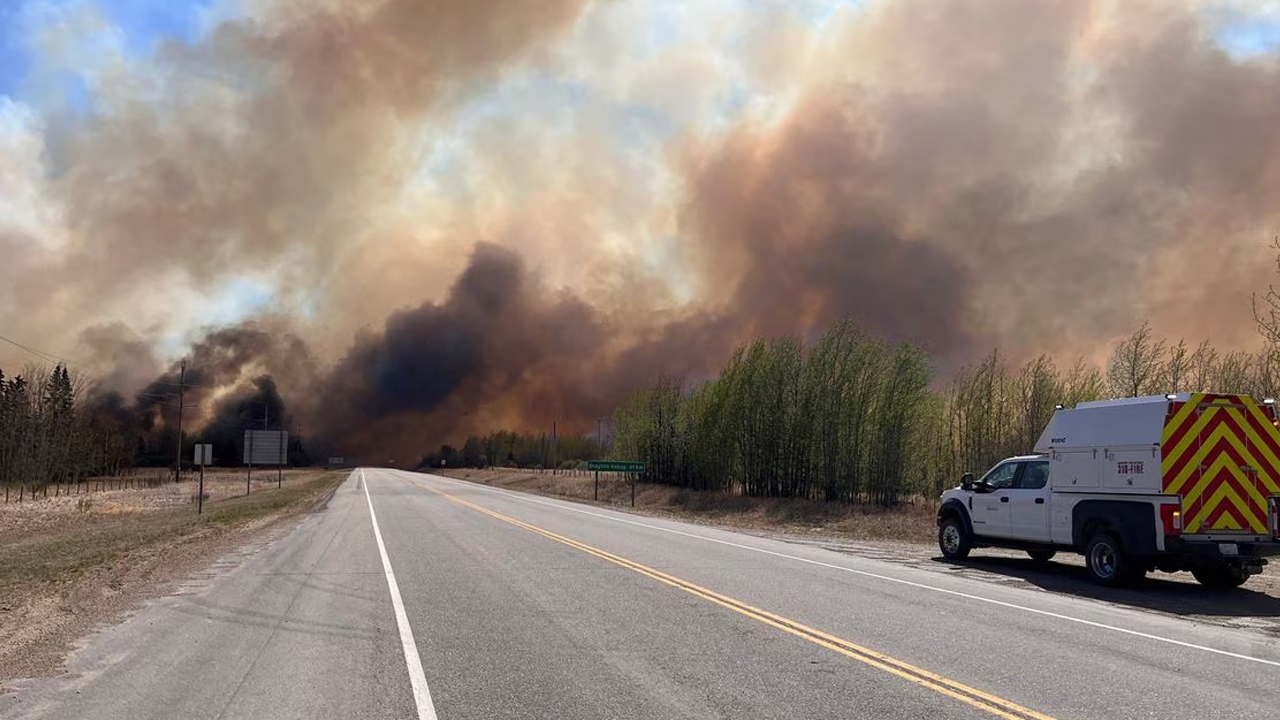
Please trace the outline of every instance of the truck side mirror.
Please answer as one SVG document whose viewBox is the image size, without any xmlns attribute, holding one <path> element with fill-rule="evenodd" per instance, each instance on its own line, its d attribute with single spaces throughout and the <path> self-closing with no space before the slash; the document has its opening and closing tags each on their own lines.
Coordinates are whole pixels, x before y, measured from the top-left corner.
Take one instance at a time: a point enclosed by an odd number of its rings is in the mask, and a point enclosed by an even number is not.
<svg viewBox="0 0 1280 720">
<path fill-rule="evenodd" d="M 961 483 L 961 489 L 968 491 L 973 489 L 974 483 L 974 476 L 972 472 L 967 471 L 962 474 Z"/>
</svg>

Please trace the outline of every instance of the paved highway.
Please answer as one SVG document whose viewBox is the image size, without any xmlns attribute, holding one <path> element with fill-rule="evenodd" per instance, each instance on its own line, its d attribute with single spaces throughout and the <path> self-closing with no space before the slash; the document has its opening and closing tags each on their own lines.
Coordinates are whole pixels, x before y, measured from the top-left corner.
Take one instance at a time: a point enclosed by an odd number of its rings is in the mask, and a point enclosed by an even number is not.
<svg viewBox="0 0 1280 720">
<path fill-rule="evenodd" d="M 429 718 L 483 720 L 502 718 L 1055 718 L 1269 718 L 1280 713 L 1280 644 L 1262 633 L 1210 626 L 1090 600 L 1022 589 L 692 525 L 536 497 L 401 471 L 366 469 L 352 473 L 327 507 L 286 536 L 245 555 L 216 577 L 152 604 L 126 622 L 97 634 L 71 661 L 67 678 L 23 684 L 18 693 L 0 697 L 0 716 L 18 718 Z"/>
</svg>

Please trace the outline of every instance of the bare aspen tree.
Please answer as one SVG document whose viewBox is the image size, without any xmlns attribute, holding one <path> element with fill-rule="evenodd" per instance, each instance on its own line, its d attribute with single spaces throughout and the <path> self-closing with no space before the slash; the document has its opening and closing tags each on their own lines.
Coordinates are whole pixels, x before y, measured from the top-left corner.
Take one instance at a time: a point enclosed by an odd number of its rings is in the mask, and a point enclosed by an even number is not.
<svg viewBox="0 0 1280 720">
<path fill-rule="evenodd" d="M 1168 346 L 1163 369 L 1162 385 L 1166 393 L 1179 393 L 1187 389 L 1188 382 L 1192 372 L 1192 354 L 1184 339 L 1180 339 L 1177 344 Z"/>
<path fill-rule="evenodd" d="M 1269 346 L 1280 346 L 1280 294 L 1275 285 L 1269 284 L 1266 292 L 1260 296 L 1255 292 L 1252 297 L 1252 306 L 1255 323 L 1259 333 Z M 1272 240 L 1271 246 L 1276 252 L 1275 262 L 1277 273 L 1280 274 L 1280 236 Z"/>
<path fill-rule="evenodd" d="M 1165 353 L 1165 341 L 1155 340 L 1149 323 L 1145 321 L 1141 327 L 1126 339 L 1118 343 L 1108 364 L 1107 379 L 1113 394 L 1123 397 L 1134 397 L 1155 393 L 1160 383 Z"/>
<path fill-rule="evenodd" d="M 1098 368 L 1086 362 L 1084 358 L 1079 357 L 1064 378 L 1063 383 L 1062 396 L 1059 401 L 1070 408 L 1080 403 L 1102 399 L 1107 394 L 1107 386 L 1102 373 Z"/>
<path fill-rule="evenodd" d="M 1213 383 L 1215 388 L 1222 392 L 1249 392 L 1252 379 L 1254 356 L 1250 353 L 1243 351 L 1233 351 L 1222 356 L 1216 368 Z"/>
<path fill-rule="evenodd" d="M 1191 356 L 1189 365 L 1191 386 L 1187 389 L 1194 392 L 1204 392 L 1214 390 L 1213 384 L 1216 378 L 1218 362 L 1218 353 L 1207 340 L 1201 342 Z"/>
</svg>

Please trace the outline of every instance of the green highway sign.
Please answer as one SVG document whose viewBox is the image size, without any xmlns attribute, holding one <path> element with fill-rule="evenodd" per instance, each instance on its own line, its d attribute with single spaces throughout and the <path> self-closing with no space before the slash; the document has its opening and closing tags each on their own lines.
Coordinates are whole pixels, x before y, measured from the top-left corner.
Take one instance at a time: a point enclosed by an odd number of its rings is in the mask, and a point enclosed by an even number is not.
<svg viewBox="0 0 1280 720">
<path fill-rule="evenodd" d="M 587 466 L 588 471 L 618 472 L 627 473 L 643 473 L 645 469 L 644 462 L 626 461 L 605 461 L 588 461 Z"/>
</svg>

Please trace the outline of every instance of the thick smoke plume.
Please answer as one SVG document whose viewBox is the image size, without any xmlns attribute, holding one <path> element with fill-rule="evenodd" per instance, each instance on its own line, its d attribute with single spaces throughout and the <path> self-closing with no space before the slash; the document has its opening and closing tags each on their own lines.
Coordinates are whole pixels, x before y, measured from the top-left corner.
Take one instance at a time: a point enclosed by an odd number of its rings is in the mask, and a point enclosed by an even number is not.
<svg viewBox="0 0 1280 720">
<path fill-rule="evenodd" d="M 234 278 L 269 279 L 272 300 L 251 320 L 212 329 L 187 352 L 199 425 L 244 424 L 261 403 L 345 452 L 388 453 L 402 460 L 464 432 L 495 427 L 586 429 L 628 391 L 661 375 L 701 376 L 714 371 L 736 344 L 760 334 L 811 337 L 836 318 L 852 315 L 877 334 L 926 346 L 946 371 L 997 345 L 1013 356 L 1100 357 L 1112 341 L 1148 318 L 1158 334 L 1230 345 L 1254 343 L 1248 295 L 1268 282 L 1270 239 L 1280 225 L 1280 56 L 1233 58 L 1212 37 L 1217 0 L 986 0 L 886 0 L 835 12 L 821 24 L 751 5 L 728 19 L 742 32 L 719 46 L 691 43 L 628 68 L 625 42 L 646 6 L 625 3 L 333 0 L 316 4 L 261 1 L 196 44 L 163 46 L 156 70 L 115 69 L 96 113 L 50 120 L 38 150 L 0 135 L 0 160 L 47 163 L 33 192 L 57 209 L 1 224 L 0 314 L 43 347 L 70 348 L 103 366 L 104 386 L 136 391 L 152 427 L 169 426 L 176 364 L 149 387 L 170 309 L 153 297 L 176 298 L 188 330 L 202 324 L 202 301 Z M 670 125 L 638 119 L 641 99 Z M 23 187 L 0 169 L 0 187 Z"/>
<path fill-rule="evenodd" d="M 285 294 L 304 295 L 317 283 L 342 283 L 339 268 L 369 232 L 368 216 L 379 211 L 412 169 L 413 147 L 422 123 L 448 108 L 469 85 L 481 82 L 571 24 L 581 0 L 374 0 L 334 0 L 320 3 L 267 2 L 253 4 L 256 15 L 222 23 L 199 45 L 167 44 L 158 51 L 155 68 L 108 67 L 98 114 L 54 117 L 44 133 L 44 192 L 57 198 L 66 221 L 55 237 L 35 237 L 30 223 L 8 229 L 0 220 L 0 251 L 16 261 L 19 272 L 5 273 L 0 315 L 21 323 L 9 332 L 56 345 L 68 318 L 92 318 L 100 324 L 129 316 L 141 304 L 151 315 L 154 293 L 181 282 L 201 291 L 232 274 L 277 274 Z"/>
<path fill-rule="evenodd" d="M 555 421 L 567 422 L 566 431 L 609 412 L 622 394 L 662 373 L 683 374 L 703 371 L 720 357 L 727 342 L 724 325 L 706 318 L 641 327 L 619 327 L 575 295 L 543 288 L 516 253 L 495 245 L 481 244 L 443 301 L 393 313 L 380 333 L 363 333 L 319 388 L 326 407 L 316 412 L 318 434 L 337 444 L 362 449 L 378 447 L 415 460 L 427 441 L 499 425 L 550 429 Z"/>
</svg>

